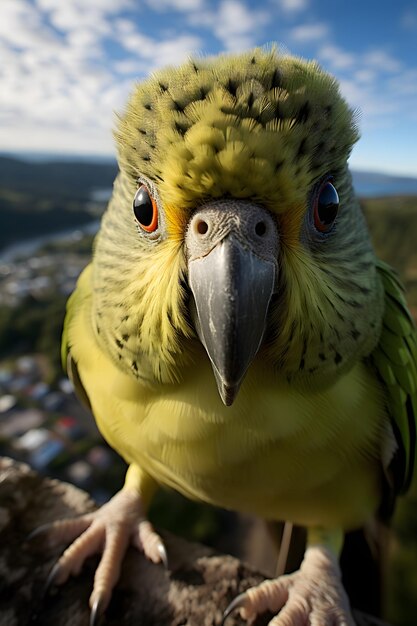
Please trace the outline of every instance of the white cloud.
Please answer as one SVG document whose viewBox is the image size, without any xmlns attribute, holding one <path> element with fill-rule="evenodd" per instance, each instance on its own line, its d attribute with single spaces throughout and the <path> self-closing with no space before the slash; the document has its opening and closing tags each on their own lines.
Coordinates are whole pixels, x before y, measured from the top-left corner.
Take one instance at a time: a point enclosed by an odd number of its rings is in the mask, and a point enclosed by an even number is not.
<svg viewBox="0 0 417 626">
<path fill-rule="evenodd" d="M 377 73 L 375 70 L 366 68 L 364 69 L 360 69 L 355 72 L 354 71 L 353 77 L 356 82 L 361 83 L 369 84 L 375 81 L 377 77 Z"/>
<path fill-rule="evenodd" d="M 184 61 L 189 55 L 198 51 L 201 45 L 201 40 L 197 36 L 191 35 L 181 35 L 172 39 L 162 40 L 157 40 L 142 34 L 138 31 L 134 31 L 129 33 L 124 32 L 119 33 L 118 40 L 119 44 L 132 53 L 137 59 L 141 59 L 147 62 L 147 66 L 148 72 L 158 67 L 169 64 L 175 64 Z M 120 64 L 116 64 L 116 68 L 120 67 L 125 70 L 131 65 L 127 61 Z M 134 63 L 136 59 L 129 59 Z"/>
<path fill-rule="evenodd" d="M 216 10 L 204 11 L 190 16 L 189 21 L 193 26 L 208 28 L 221 43 L 225 50 L 234 51 L 250 48 L 256 45 L 256 40 L 257 34 L 261 27 L 267 23 L 270 17 L 267 11 L 261 10 L 251 10 L 243 3 L 238 0 L 222 0 Z"/>
<path fill-rule="evenodd" d="M 295 13 L 307 9 L 309 4 L 309 0 L 278 0 L 278 5 L 284 12 L 289 13 Z"/>
<path fill-rule="evenodd" d="M 125 9 L 134 8 L 136 3 L 135 0 L 114 0 L 88 0 L 88 3 L 83 0 L 67 0 L 67 2 L 63 2 L 62 0 L 35 0 L 38 7 L 46 11 L 59 10 L 65 10 L 66 6 L 71 6 L 82 14 L 87 8 L 90 9 L 96 10 L 102 13 L 112 14 L 117 13 Z"/>
<path fill-rule="evenodd" d="M 365 54 L 363 60 L 365 64 L 375 68 L 381 71 L 388 72 L 398 72 L 401 68 L 401 63 L 387 52 L 381 49 L 375 49 Z"/>
<path fill-rule="evenodd" d="M 398 97 L 417 96 L 417 68 L 413 69 L 407 69 L 402 72 L 395 75 L 388 82 L 389 90 Z M 417 100 L 414 105 L 414 110 L 417 110 Z"/>
<path fill-rule="evenodd" d="M 319 59 L 324 61 L 330 65 L 333 70 L 344 69 L 352 67 L 356 63 L 356 59 L 354 55 L 344 50 L 339 47 L 329 43 L 327 43 L 319 48 L 317 55 Z"/>
<path fill-rule="evenodd" d="M 313 23 L 311 24 L 306 24 L 297 26 L 289 31 L 289 37 L 293 40 L 299 43 L 303 43 L 315 41 L 319 41 L 323 39 L 327 38 L 329 30 L 327 25 L 323 23 Z"/>
<path fill-rule="evenodd" d="M 44 24 L 40 15 L 33 6 L 25 0 L 2 0 L 0 7 L 1 11 L 0 28 L 0 39 L 12 46 L 22 49 L 30 48 L 33 46 L 42 45 L 46 48 L 57 44 L 58 39 Z"/>
<path fill-rule="evenodd" d="M 170 10 L 186 12 L 200 10 L 204 8 L 204 0 L 147 0 L 147 4 L 155 11 L 165 11 Z"/>
<path fill-rule="evenodd" d="M 60 124 L 41 124 L 23 120 L 20 124 L 20 132 L 18 133 L 13 129 L 6 126 L 2 133 L 1 150 L 13 152 L 41 151 L 62 154 L 83 154 L 87 155 L 96 154 L 102 154 L 115 155 L 114 141 L 109 125 L 105 130 L 101 127 L 81 126 L 76 129 L 69 127 L 64 127 Z"/>
<path fill-rule="evenodd" d="M 401 16 L 400 23 L 405 30 L 417 32 L 417 11 L 415 10 L 409 9 Z"/>
</svg>

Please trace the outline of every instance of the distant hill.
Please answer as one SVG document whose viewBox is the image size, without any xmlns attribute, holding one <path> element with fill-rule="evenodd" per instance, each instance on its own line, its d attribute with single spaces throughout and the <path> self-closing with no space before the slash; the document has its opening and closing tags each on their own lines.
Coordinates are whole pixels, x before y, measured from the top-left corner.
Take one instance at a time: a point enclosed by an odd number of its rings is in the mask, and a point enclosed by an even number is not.
<svg viewBox="0 0 417 626">
<path fill-rule="evenodd" d="M 23 240 L 80 226 L 97 218 L 91 211 L 91 202 L 92 196 L 105 208 L 105 198 L 100 199 L 93 193 L 98 190 L 111 189 L 117 170 L 116 162 L 98 163 L 79 161 L 57 161 L 31 162 L 11 157 L 2 156 L 0 160 L 0 249 Z"/>
<path fill-rule="evenodd" d="M 377 197 L 397 195 L 406 196 L 417 195 L 417 178 L 388 175 L 379 173 L 363 171 L 353 170 L 352 174 L 354 186 L 357 194 L 363 197 Z"/>
<path fill-rule="evenodd" d="M 0 156 L 0 189 L 5 189 L 19 193 L 32 193 L 38 196 L 71 199 L 88 200 L 95 189 L 110 188 L 117 172 L 116 162 L 90 162 L 82 160 L 64 161 L 66 160 L 31 161 L 5 156 Z"/>
</svg>

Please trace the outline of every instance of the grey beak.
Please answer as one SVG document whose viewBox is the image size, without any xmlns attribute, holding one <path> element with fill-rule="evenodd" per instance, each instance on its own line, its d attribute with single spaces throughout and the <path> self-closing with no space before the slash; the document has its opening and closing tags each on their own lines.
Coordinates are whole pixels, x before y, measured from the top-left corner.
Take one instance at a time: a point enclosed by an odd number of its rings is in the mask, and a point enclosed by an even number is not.
<svg viewBox="0 0 417 626">
<path fill-rule="evenodd" d="M 257 255 L 250 246 L 246 247 L 232 234 L 227 234 L 207 255 L 189 262 L 189 282 L 194 300 L 192 316 L 199 337 L 206 350 L 211 361 L 219 393 L 224 404 L 228 406 L 233 403 L 248 368 L 259 349 L 264 334 L 268 307 L 276 284 L 276 258 L 268 260 Z"/>
</svg>

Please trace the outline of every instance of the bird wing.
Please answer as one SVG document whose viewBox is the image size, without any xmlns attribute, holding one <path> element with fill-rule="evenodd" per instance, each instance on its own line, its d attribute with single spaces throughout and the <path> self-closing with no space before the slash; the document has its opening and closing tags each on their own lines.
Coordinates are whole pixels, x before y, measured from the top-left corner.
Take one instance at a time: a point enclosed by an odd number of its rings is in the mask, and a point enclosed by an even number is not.
<svg viewBox="0 0 417 626">
<path fill-rule="evenodd" d="M 88 409 L 91 410 L 91 403 L 79 375 L 77 364 L 71 352 L 70 329 L 74 322 L 75 317 L 84 307 L 85 301 L 91 297 L 91 291 L 89 287 L 89 278 L 91 271 L 91 265 L 88 265 L 82 273 L 77 283 L 77 287 L 68 300 L 66 310 L 61 345 L 61 361 L 64 370 L 73 384 L 77 396 Z"/>
<path fill-rule="evenodd" d="M 389 415 L 397 446 L 396 451 L 389 465 L 388 474 L 396 493 L 403 493 L 409 488 L 413 473 L 416 443 L 417 399 L 417 332 L 412 316 L 408 310 L 404 296 L 404 289 L 395 271 L 379 259 L 376 266 L 385 290 L 385 308 L 380 339 L 370 358 L 385 388 L 386 408 Z"/>
</svg>

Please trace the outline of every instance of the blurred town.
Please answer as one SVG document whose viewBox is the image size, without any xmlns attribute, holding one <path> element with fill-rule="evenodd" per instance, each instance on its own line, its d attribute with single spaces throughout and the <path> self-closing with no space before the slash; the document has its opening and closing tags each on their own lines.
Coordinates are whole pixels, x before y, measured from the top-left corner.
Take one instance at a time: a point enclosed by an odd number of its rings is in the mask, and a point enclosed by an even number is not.
<svg viewBox="0 0 417 626">
<path fill-rule="evenodd" d="M 55 345 L 56 354 L 51 357 L 48 352 L 20 353 L 19 344 L 22 340 L 15 331 L 16 345 L 12 347 L 10 356 L 0 360 L 0 453 L 28 463 L 41 473 L 71 482 L 89 491 L 97 502 L 105 502 L 122 483 L 124 467 L 120 459 L 103 441 L 91 416 L 75 396 L 72 384 L 59 368 L 59 342 Z M 47 328 L 51 330 L 62 325 L 63 303 L 74 288 L 77 277 L 88 261 L 89 255 L 82 252 L 83 245 L 90 250 L 91 236 L 84 237 L 80 231 L 76 231 L 64 244 L 47 245 L 32 254 L 18 256 L 12 260 L 0 262 L 0 281 L 1 307 L 17 312 L 35 302 Z M 54 301 L 62 303 L 59 319 L 47 318 L 58 313 L 49 305 Z M 39 320 L 32 320 L 36 328 Z"/>
</svg>

